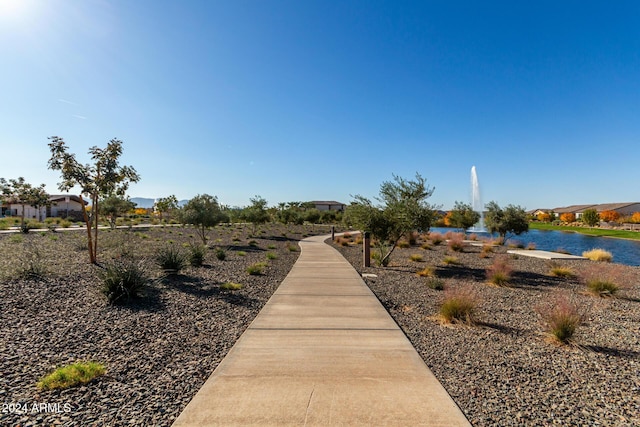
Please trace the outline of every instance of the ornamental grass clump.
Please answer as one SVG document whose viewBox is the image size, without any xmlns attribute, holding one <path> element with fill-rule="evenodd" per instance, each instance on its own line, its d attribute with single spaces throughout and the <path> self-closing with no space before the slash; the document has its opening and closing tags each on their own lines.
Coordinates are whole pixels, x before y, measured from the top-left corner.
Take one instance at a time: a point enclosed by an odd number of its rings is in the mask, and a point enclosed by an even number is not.
<svg viewBox="0 0 640 427">
<path fill-rule="evenodd" d="M 235 290 L 239 290 L 243 288 L 243 285 L 238 283 L 231 282 L 227 282 L 220 285 L 220 289 L 223 290 L 228 290 L 232 291 Z"/>
<path fill-rule="evenodd" d="M 98 274 L 101 284 L 101 292 L 106 296 L 109 303 L 114 304 L 125 303 L 134 298 L 138 297 L 146 284 L 151 281 L 143 265 L 139 262 L 127 259 L 122 259 L 105 264 Z"/>
<path fill-rule="evenodd" d="M 615 264 L 592 264 L 581 270 L 579 276 L 582 282 L 586 285 L 588 292 L 594 295 L 602 297 L 609 297 L 614 296 L 628 284 L 634 280 L 632 272 L 626 266 Z"/>
<path fill-rule="evenodd" d="M 434 268 L 430 266 L 429 267 L 425 267 L 425 268 L 417 272 L 417 276 L 422 277 L 430 277 L 434 276 L 435 272 Z"/>
<path fill-rule="evenodd" d="M 207 251 L 207 246 L 201 244 L 197 245 L 189 245 L 189 263 L 194 267 L 201 267 L 204 263 Z"/>
<path fill-rule="evenodd" d="M 426 282 L 427 286 L 431 289 L 436 290 L 444 290 L 445 288 L 444 280 L 441 279 L 436 277 L 429 277 Z"/>
<path fill-rule="evenodd" d="M 221 261 L 222 261 L 226 259 L 226 251 L 223 249 L 218 247 L 214 250 L 214 254 L 217 259 Z"/>
<path fill-rule="evenodd" d="M 423 260 L 423 256 L 419 254 L 414 254 L 410 255 L 409 259 L 414 262 L 422 262 Z"/>
<path fill-rule="evenodd" d="M 105 374 L 105 367 L 101 364 L 94 362 L 85 362 L 64 366 L 59 368 L 42 378 L 37 384 L 38 388 L 43 390 L 64 389 L 88 383 L 95 378 Z"/>
<path fill-rule="evenodd" d="M 445 240 L 444 236 L 440 233 L 436 232 L 433 232 L 428 235 L 428 236 L 432 243 L 437 246 Z"/>
<path fill-rule="evenodd" d="M 613 258 L 612 254 L 604 249 L 597 248 L 589 251 L 582 252 L 582 256 L 593 261 L 606 262 L 611 262 Z"/>
<path fill-rule="evenodd" d="M 249 275 L 261 275 L 263 274 L 263 270 L 266 266 L 266 264 L 261 262 L 249 266 L 246 270 Z"/>
<path fill-rule="evenodd" d="M 447 265 L 459 265 L 460 263 L 460 262 L 457 257 L 453 256 L 445 256 L 443 260 L 443 263 Z"/>
<path fill-rule="evenodd" d="M 552 276 L 564 278 L 572 278 L 576 277 L 576 274 L 574 270 L 568 267 L 566 267 L 559 265 L 552 264 L 551 266 L 550 273 Z"/>
<path fill-rule="evenodd" d="M 585 316 L 583 308 L 576 302 L 571 300 L 565 296 L 557 296 L 546 304 L 537 308 L 537 310 L 540 315 L 547 333 L 556 343 L 566 344 L 571 342 L 577 328 L 583 323 Z"/>
<path fill-rule="evenodd" d="M 456 252 L 463 252 L 464 250 L 464 244 L 463 237 L 458 233 L 452 233 L 449 238 L 447 242 L 448 248 L 453 251 Z"/>
<path fill-rule="evenodd" d="M 512 269 L 507 258 L 503 256 L 499 257 L 495 257 L 493 264 L 487 268 L 486 271 L 487 280 L 492 284 L 498 286 L 508 286 L 509 282 L 511 279 Z"/>
<path fill-rule="evenodd" d="M 471 325 L 475 323 L 474 314 L 479 302 L 479 298 L 472 290 L 467 289 L 456 288 L 445 292 L 445 297 L 439 312 L 442 319 L 447 323 L 463 323 Z"/>
<path fill-rule="evenodd" d="M 156 255 L 156 264 L 167 273 L 179 273 L 187 264 L 187 257 L 183 251 L 177 246 L 169 244 L 159 249 Z"/>
</svg>

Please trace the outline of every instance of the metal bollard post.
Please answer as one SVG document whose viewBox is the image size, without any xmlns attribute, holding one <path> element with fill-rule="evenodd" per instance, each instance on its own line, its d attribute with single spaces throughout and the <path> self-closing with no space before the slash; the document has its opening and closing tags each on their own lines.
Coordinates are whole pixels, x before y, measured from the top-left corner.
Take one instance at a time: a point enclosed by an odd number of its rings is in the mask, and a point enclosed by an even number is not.
<svg viewBox="0 0 640 427">
<path fill-rule="evenodd" d="M 370 233 L 368 232 L 364 232 L 363 245 L 363 259 L 364 267 L 370 267 Z"/>
<path fill-rule="evenodd" d="M 335 240 L 335 227 L 333 224 L 331 227 L 331 241 L 334 242 Z"/>
</svg>

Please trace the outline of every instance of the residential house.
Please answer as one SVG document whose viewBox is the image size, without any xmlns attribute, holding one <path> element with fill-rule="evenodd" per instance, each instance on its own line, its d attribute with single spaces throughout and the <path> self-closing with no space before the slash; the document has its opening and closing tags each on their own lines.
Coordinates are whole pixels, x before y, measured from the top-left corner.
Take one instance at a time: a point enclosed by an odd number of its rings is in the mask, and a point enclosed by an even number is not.
<svg viewBox="0 0 640 427">
<path fill-rule="evenodd" d="M 640 212 L 640 202 L 629 202 L 627 203 L 615 203 L 601 204 L 579 205 L 574 205 L 566 207 L 556 208 L 554 210 L 556 214 L 569 213 L 575 213 L 576 218 L 580 218 L 584 212 L 589 209 L 593 209 L 600 213 L 606 211 L 614 211 L 618 213 L 622 216 L 629 216 L 636 212 Z"/>
<path fill-rule="evenodd" d="M 345 205 L 339 202 L 335 201 L 312 201 L 311 204 L 312 202 L 317 210 L 322 211 L 344 211 L 345 207 Z"/>
<path fill-rule="evenodd" d="M 79 196 L 73 195 L 49 195 L 50 206 L 37 208 L 27 205 L 24 208 L 24 218 L 41 220 L 47 217 L 70 217 L 76 220 L 82 220 L 83 216 L 83 204 Z M 0 217 L 11 216 L 21 217 L 23 208 L 22 204 L 15 203 L 11 204 L 3 202 L 0 213 Z M 88 204 L 85 201 L 84 205 Z"/>
</svg>

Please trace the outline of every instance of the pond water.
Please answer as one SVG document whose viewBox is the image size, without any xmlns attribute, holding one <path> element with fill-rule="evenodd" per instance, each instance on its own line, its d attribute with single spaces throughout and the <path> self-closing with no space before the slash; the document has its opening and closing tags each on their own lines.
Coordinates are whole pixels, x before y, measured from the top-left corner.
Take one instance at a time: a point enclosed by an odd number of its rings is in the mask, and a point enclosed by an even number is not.
<svg viewBox="0 0 640 427">
<path fill-rule="evenodd" d="M 526 246 L 530 243 L 534 243 L 537 249 L 541 250 L 552 251 L 564 250 L 574 255 L 580 255 L 584 252 L 596 248 L 600 248 L 609 251 L 613 256 L 613 261 L 617 263 L 634 266 L 640 266 L 640 241 L 600 237 L 589 236 L 582 234 L 570 232 L 538 230 L 531 230 L 526 233 L 510 238 L 509 242 L 513 243 L 518 242 L 522 243 Z M 454 230 L 447 228 L 433 228 L 430 230 L 443 233 Z M 487 233 L 475 233 L 480 236 Z"/>
</svg>

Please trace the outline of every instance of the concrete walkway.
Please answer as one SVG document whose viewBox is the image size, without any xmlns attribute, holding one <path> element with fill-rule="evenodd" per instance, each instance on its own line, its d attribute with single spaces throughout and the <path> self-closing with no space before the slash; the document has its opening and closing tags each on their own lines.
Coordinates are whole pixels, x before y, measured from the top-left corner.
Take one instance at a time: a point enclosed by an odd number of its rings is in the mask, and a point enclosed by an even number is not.
<svg viewBox="0 0 640 427">
<path fill-rule="evenodd" d="M 406 337 L 349 263 L 334 249 L 322 242 L 329 236 L 315 236 L 300 241 L 301 255 L 288 275 L 265 306 L 175 422 L 174 426 L 244 425 L 277 426 L 330 425 L 469 426 L 467 419 L 424 363 Z"/>
</svg>

